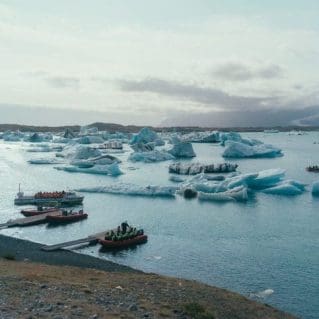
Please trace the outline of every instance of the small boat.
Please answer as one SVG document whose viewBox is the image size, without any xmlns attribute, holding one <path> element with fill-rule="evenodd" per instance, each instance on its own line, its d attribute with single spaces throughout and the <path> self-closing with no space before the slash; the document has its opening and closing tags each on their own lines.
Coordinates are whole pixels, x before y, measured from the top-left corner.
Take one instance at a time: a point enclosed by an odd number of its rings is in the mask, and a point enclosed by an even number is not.
<svg viewBox="0 0 319 319">
<path fill-rule="evenodd" d="M 119 249 L 140 244 L 147 242 L 147 235 L 143 234 L 144 235 L 138 235 L 130 239 L 120 240 L 116 241 L 103 239 L 99 239 L 99 243 L 105 248 L 112 249 Z"/>
<path fill-rule="evenodd" d="M 87 218 L 88 216 L 88 214 L 83 212 L 81 209 L 79 212 L 72 212 L 62 211 L 62 214 L 60 215 L 50 215 L 46 216 L 46 221 L 50 224 L 61 224 L 66 223 L 79 221 Z"/>
<path fill-rule="evenodd" d="M 310 172 L 319 172 L 319 166 L 315 165 L 311 166 L 306 167 L 306 170 Z"/>
<path fill-rule="evenodd" d="M 54 207 L 39 207 L 36 209 L 25 209 L 21 210 L 21 213 L 25 216 L 27 217 L 39 215 L 56 211 L 60 210 L 59 209 Z"/>
</svg>

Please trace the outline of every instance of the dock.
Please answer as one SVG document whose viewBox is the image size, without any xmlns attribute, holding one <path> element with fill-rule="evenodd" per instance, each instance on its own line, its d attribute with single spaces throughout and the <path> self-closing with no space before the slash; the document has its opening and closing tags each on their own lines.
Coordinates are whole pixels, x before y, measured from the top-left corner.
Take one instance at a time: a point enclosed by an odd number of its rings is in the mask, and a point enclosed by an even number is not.
<svg viewBox="0 0 319 319">
<path fill-rule="evenodd" d="M 66 242 L 64 242 L 52 245 L 45 245 L 41 247 L 42 250 L 47 251 L 54 251 L 65 248 L 75 246 L 86 243 L 89 244 L 97 244 L 99 239 L 104 239 L 106 232 L 108 232 L 109 231 L 105 231 L 103 232 L 102 232 L 87 236 L 87 237 L 74 240 Z"/>
<path fill-rule="evenodd" d="M 0 224 L 0 229 L 8 228 L 13 227 L 19 227 L 30 226 L 48 222 L 46 220 L 46 216 L 50 215 L 53 216 L 57 216 L 61 215 L 61 211 L 54 211 L 52 212 L 46 213 L 39 215 L 27 217 L 20 218 L 12 220 L 10 220 L 5 223 Z"/>
</svg>

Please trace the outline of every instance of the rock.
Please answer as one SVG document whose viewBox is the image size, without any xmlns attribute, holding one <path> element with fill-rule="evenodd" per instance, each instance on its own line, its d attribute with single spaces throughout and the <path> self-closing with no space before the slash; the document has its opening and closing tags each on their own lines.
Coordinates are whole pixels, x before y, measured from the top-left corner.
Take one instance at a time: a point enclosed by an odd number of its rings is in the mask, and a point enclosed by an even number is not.
<svg viewBox="0 0 319 319">
<path fill-rule="evenodd" d="M 128 309 L 130 311 L 137 311 L 138 309 L 137 305 L 135 304 L 131 304 Z"/>
</svg>

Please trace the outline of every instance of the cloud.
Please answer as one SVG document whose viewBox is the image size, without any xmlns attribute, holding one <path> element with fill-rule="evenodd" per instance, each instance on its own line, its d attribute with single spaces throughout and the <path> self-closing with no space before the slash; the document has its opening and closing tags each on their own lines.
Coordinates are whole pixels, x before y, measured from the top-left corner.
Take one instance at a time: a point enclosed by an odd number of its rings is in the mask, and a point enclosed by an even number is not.
<svg viewBox="0 0 319 319">
<path fill-rule="evenodd" d="M 286 108 L 284 109 L 270 109 L 252 110 L 244 112 L 238 111 L 227 112 L 223 111 L 201 113 L 199 112 L 190 114 L 190 113 L 181 112 L 179 113 L 175 112 L 174 115 L 169 115 L 166 120 L 161 123 L 161 126 L 199 126 L 220 128 L 225 127 L 271 127 L 278 126 L 301 125 L 319 125 L 319 105 L 307 107 L 301 109 Z"/>
<path fill-rule="evenodd" d="M 265 67 L 253 68 L 243 64 L 234 62 L 230 62 L 219 66 L 213 71 L 213 75 L 224 80 L 231 81 L 245 81 L 253 79 L 265 79 L 265 80 L 269 79 L 280 78 L 283 74 L 283 70 L 280 66 L 276 65 L 270 65 Z"/>
<path fill-rule="evenodd" d="M 78 89 L 80 84 L 80 78 L 70 77 L 56 76 L 58 77 L 48 77 L 45 79 L 48 85 L 54 88 L 57 88 L 61 89 L 65 88 Z"/>
<path fill-rule="evenodd" d="M 203 104 L 216 106 L 231 109 L 242 108 L 246 108 L 248 109 L 262 106 L 266 106 L 276 101 L 278 97 L 250 97 L 231 95 L 221 90 L 213 88 L 204 87 L 200 87 L 196 85 L 187 85 L 176 82 L 153 78 L 148 78 L 142 81 L 124 80 L 119 81 L 119 83 L 121 90 L 129 92 L 144 92 L 155 93 L 166 96 L 179 98 Z"/>
</svg>

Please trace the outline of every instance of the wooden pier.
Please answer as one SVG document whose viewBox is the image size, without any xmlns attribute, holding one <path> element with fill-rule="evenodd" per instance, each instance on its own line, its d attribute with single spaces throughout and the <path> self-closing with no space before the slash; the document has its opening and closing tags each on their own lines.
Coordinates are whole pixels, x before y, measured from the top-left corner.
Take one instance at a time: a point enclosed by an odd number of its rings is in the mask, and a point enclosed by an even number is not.
<svg viewBox="0 0 319 319">
<path fill-rule="evenodd" d="M 27 217 L 10 220 L 6 223 L 0 224 L 0 229 L 2 229 L 12 227 L 19 227 L 30 226 L 48 222 L 47 221 L 45 217 L 49 215 L 53 216 L 57 216 L 61 215 L 61 211 L 56 210 L 58 211 L 56 211 L 51 212 L 42 214 L 34 216 Z"/>
<path fill-rule="evenodd" d="M 97 244 L 99 239 L 104 239 L 105 235 L 107 231 L 106 231 L 95 234 L 91 235 L 90 235 L 84 238 L 79 239 L 52 245 L 46 245 L 41 247 L 42 250 L 47 251 L 53 251 L 69 247 L 75 246 L 86 243 L 89 244 Z"/>
</svg>

